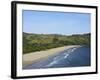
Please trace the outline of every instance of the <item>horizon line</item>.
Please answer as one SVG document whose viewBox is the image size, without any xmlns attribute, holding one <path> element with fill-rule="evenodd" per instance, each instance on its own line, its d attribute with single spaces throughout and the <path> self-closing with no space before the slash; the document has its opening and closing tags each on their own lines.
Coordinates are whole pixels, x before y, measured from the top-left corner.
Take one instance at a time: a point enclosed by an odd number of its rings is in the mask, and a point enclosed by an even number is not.
<svg viewBox="0 0 100 80">
<path fill-rule="evenodd" d="M 28 32 L 24 32 L 22 33 L 33 34 L 37 34 L 50 35 L 68 35 L 66 36 L 75 35 L 80 35 L 87 34 L 91 34 L 91 32 L 83 33 L 78 33 L 74 34 L 76 33 L 72 34 L 65 34 L 53 33 L 32 33 Z"/>
</svg>

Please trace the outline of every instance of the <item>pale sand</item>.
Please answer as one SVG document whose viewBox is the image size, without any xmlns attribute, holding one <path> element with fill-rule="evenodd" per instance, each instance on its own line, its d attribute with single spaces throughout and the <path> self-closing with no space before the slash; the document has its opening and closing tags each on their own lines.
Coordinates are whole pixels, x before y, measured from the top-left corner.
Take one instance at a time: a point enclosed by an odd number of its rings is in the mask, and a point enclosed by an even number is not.
<svg viewBox="0 0 100 80">
<path fill-rule="evenodd" d="M 56 48 L 50 49 L 43 51 L 34 52 L 25 54 L 23 56 L 23 66 L 26 66 L 33 63 L 41 60 L 41 59 L 45 59 L 51 56 L 53 56 L 67 49 L 69 49 L 75 47 L 80 47 L 80 45 L 71 45 L 69 46 L 65 46 Z"/>
</svg>

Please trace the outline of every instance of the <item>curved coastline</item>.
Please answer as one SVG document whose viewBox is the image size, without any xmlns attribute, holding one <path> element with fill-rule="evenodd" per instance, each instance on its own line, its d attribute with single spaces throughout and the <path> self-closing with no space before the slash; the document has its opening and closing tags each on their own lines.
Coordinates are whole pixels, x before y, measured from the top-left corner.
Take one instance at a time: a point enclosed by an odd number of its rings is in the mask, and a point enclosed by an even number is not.
<svg viewBox="0 0 100 80">
<path fill-rule="evenodd" d="M 78 48 L 82 46 L 78 45 L 68 45 L 70 46 L 65 46 L 56 48 L 50 49 L 43 51 L 33 52 L 25 54 L 24 53 L 22 59 L 23 67 L 24 67 L 36 62 L 37 62 L 50 57 L 53 56 L 57 55 L 57 54 L 61 53 L 66 50 L 72 48 Z"/>
</svg>

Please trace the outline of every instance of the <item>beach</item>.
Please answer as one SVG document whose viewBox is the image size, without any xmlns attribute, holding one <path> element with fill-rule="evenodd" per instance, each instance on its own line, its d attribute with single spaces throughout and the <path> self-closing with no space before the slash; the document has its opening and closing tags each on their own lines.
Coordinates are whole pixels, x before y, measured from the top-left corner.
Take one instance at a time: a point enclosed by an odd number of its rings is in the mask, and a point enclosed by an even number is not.
<svg viewBox="0 0 100 80">
<path fill-rule="evenodd" d="M 59 53 L 63 52 L 65 50 L 72 48 L 77 48 L 81 46 L 79 45 L 68 45 L 70 46 L 65 46 L 56 48 L 50 49 L 43 51 L 31 52 L 32 53 L 23 54 L 23 58 L 22 63 L 23 61 L 23 67 L 31 64 L 42 60 L 45 59 L 49 58 L 50 57 L 58 54 Z"/>
</svg>

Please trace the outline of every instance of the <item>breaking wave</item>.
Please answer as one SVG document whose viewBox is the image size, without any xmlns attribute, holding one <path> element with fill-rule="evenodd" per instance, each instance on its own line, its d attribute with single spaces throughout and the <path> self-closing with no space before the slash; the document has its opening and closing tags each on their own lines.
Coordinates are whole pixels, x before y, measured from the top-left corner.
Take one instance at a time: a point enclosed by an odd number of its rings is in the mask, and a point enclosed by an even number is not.
<svg viewBox="0 0 100 80">
<path fill-rule="evenodd" d="M 48 67 L 49 67 L 59 63 L 59 61 L 66 59 L 70 54 L 72 52 L 76 50 L 78 48 L 72 48 L 65 51 L 65 52 L 58 56 L 58 55 L 54 57 L 52 62 L 45 66 Z"/>
</svg>

